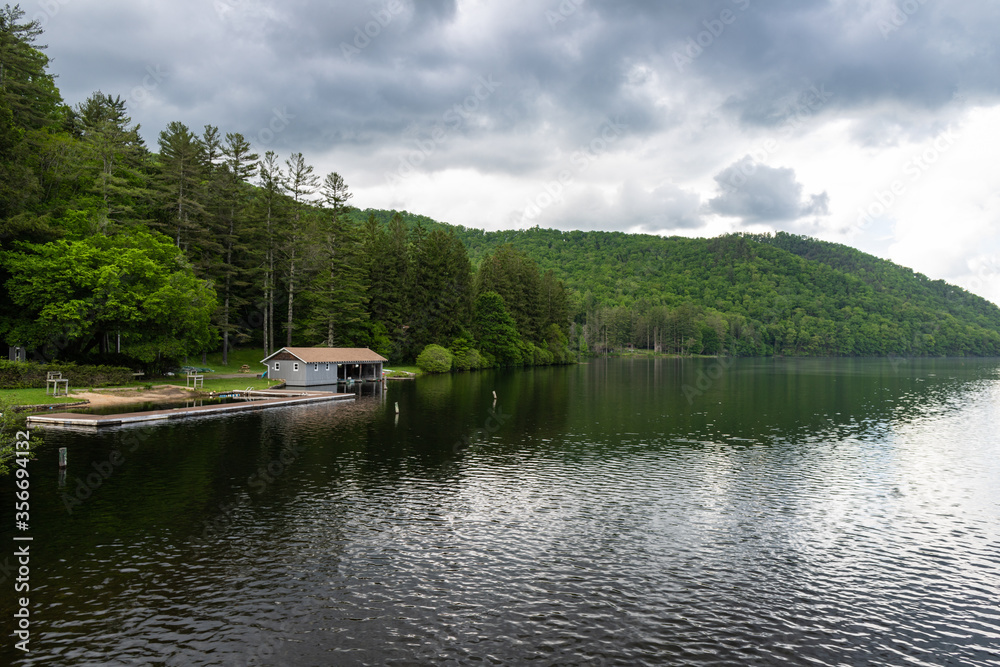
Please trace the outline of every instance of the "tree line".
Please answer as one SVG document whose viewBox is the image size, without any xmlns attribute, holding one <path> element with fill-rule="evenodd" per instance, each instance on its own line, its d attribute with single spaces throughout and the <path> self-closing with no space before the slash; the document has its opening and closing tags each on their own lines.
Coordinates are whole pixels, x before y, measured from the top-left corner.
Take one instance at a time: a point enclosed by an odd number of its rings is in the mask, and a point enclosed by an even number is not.
<svg viewBox="0 0 1000 667">
<path fill-rule="evenodd" d="M 602 353 L 634 349 L 656 350 L 667 354 L 829 356 L 1000 356 L 1000 307 L 963 289 L 849 247 L 791 234 L 730 234 L 711 239 L 655 236 L 596 231 L 563 231 L 537 228 L 491 232 L 460 227 L 455 230 L 476 262 L 509 244 L 526 254 L 544 270 L 554 269 L 569 293 L 571 326 L 569 343 L 574 350 Z"/>
<path fill-rule="evenodd" d="M 113 361 L 163 367 L 191 354 L 222 349 L 224 364 L 233 345 L 261 345 L 266 353 L 290 345 L 369 347 L 395 361 L 414 360 L 426 346 L 436 344 L 459 353 L 464 367 L 565 362 L 571 358 L 566 344 L 569 322 L 565 286 L 522 254 L 505 247 L 474 270 L 466 248 L 451 230 L 406 224 L 401 215 L 364 214 L 349 204 L 353 195 L 340 173 L 317 174 L 300 151 L 282 159 L 274 151 L 256 152 L 246 136 L 207 125 L 199 132 L 176 120 L 158 133 L 155 151 L 147 147 L 122 98 L 99 91 L 73 108 L 62 102 L 37 39 L 42 30 L 16 6 L 0 12 L 0 279 L 3 285 L 0 332 L 9 343 L 25 345 L 51 357 Z M 512 325 L 496 332 L 494 321 Z"/>
</svg>

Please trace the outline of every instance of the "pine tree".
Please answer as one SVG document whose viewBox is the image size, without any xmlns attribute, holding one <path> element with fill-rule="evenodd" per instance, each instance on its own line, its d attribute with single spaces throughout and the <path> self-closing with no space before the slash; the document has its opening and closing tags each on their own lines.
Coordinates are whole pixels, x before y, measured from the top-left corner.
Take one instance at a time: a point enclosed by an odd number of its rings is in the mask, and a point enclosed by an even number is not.
<svg viewBox="0 0 1000 667">
<path fill-rule="evenodd" d="M 18 214 L 36 203 L 43 194 L 37 174 L 30 164 L 34 156 L 38 156 L 50 133 L 42 131 L 53 127 L 64 110 L 52 77 L 47 71 L 48 59 L 42 51 L 45 47 L 36 43 L 42 31 L 38 20 L 24 21 L 24 10 L 6 5 L 0 12 L 0 221 Z"/>
<path fill-rule="evenodd" d="M 49 63 L 48 57 L 42 51 L 47 47 L 36 43 L 43 32 L 39 20 L 24 21 L 25 13 L 17 4 L 13 7 L 7 5 L 0 10 L 0 108 L 10 110 L 12 124 L 17 128 L 38 129 L 50 125 L 61 103 L 61 99 L 51 74 L 46 71 Z"/>
<path fill-rule="evenodd" d="M 286 280 L 287 300 L 286 346 L 292 346 L 294 324 L 294 299 L 296 291 L 299 267 L 298 262 L 301 249 L 307 236 L 305 210 L 308 204 L 308 200 L 314 193 L 319 183 L 318 177 L 313 174 L 313 167 L 306 163 L 301 153 L 293 153 L 286 163 L 287 172 L 283 185 L 284 191 L 292 197 L 292 210 L 288 218 L 284 235 L 285 247 L 287 255 L 287 269 Z"/>
<path fill-rule="evenodd" d="M 541 301 L 542 324 L 547 332 L 550 325 L 556 325 L 565 333 L 569 325 L 569 307 L 567 291 L 563 283 L 555 277 L 554 271 L 550 269 L 544 273 L 541 280 L 539 294 Z"/>
<path fill-rule="evenodd" d="M 259 155 L 251 152 L 250 144 L 241 133 L 227 133 L 222 151 L 224 158 L 221 183 L 223 212 L 226 223 L 223 231 L 224 261 L 221 268 L 221 320 L 223 365 L 227 365 L 231 331 L 231 309 L 238 306 L 243 301 L 237 298 L 235 290 L 248 284 L 249 271 L 247 266 L 237 266 L 237 256 L 247 254 L 248 248 L 245 244 L 246 235 L 248 195 L 247 182 L 257 168 Z"/>
<path fill-rule="evenodd" d="M 206 123 L 199 143 L 200 177 L 196 196 L 201 203 L 204 213 L 201 219 L 192 224 L 186 241 L 182 239 L 182 247 L 191 260 L 200 276 L 218 286 L 224 281 L 225 267 L 225 251 L 224 242 L 226 225 L 224 204 L 222 192 L 226 176 L 223 161 L 221 136 L 218 127 Z M 215 315 L 215 325 L 221 326 L 223 313 L 221 305 Z M 202 364 L 207 363 L 207 350 L 202 351 Z"/>
<path fill-rule="evenodd" d="M 472 281 L 471 264 L 464 246 L 454 234 L 435 229 L 414 244 L 409 280 L 411 287 L 408 300 L 409 320 L 408 352 L 412 356 L 426 345 L 437 342 L 449 342 L 455 337 L 459 336 L 470 323 L 472 299 Z"/>
<path fill-rule="evenodd" d="M 363 307 L 365 289 L 358 251 L 359 247 L 358 232 L 346 214 L 347 202 L 353 197 L 341 175 L 335 172 L 327 175 L 323 182 L 322 195 L 326 206 L 321 213 L 317 230 L 322 249 L 319 260 L 319 270 L 311 287 L 312 314 L 306 321 L 307 332 L 317 339 L 322 334 L 324 346 L 333 347 L 340 341 L 346 341 L 353 337 L 350 332 L 357 329 L 367 315 Z"/>
<path fill-rule="evenodd" d="M 516 321 L 519 333 L 526 340 L 532 342 L 540 342 L 546 325 L 541 294 L 541 276 L 536 263 L 508 243 L 499 248 L 492 254 L 483 259 L 477 277 L 477 293 L 496 292 L 502 296 L 508 311 Z"/>
<path fill-rule="evenodd" d="M 487 291 L 477 297 L 474 308 L 473 331 L 479 344 L 479 349 L 492 364 L 503 366 L 520 364 L 522 361 L 520 349 L 520 340 L 514 320 L 507 310 L 502 296 L 495 292 Z"/>
<path fill-rule="evenodd" d="M 367 299 L 367 310 L 373 320 L 383 323 L 388 332 L 395 334 L 402 323 L 402 314 L 406 301 L 401 277 L 405 274 L 407 260 L 405 233 L 405 226 L 403 231 L 401 252 L 394 252 L 399 248 L 389 234 L 378 222 L 374 213 L 368 215 L 362 230 L 362 253 L 368 282 Z"/>
<path fill-rule="evenodd" d="M 139 134 L 139 125 L 132 125 L 126 110 L 125 101 L 119 96 L 113 97 L 98 91 L 78 106 L 78 111 L 81 134 L 96 173 L 93 186 L 94 193 L 99 196 L 103 206 L 103 220 L 99 222 L 100 232 L 107 233 L 130 223 L 137 222 L 138 207 L 150 201 L 152 193 L 149 188 L 146 168 L 148 152 Z"/>
<path fill-rule="evenodd" d="M 224 251 L 221 239 L 225 225 L 222 192 L 226 178 L 223 162 L 222 141 L 219 129 L 215 126 L 206 124 L 200 141 L 201 179 L 198 190 L 198 196 L 204 208 L 204 218 L 191 233 L 190 254 L 199 258 L 202 272 L 216 280 L 217 265 Z"/>
<path fill-rule="evenodd" d="M 264 315 L 263 320 L 263 339 L 266 356 L 271 353 L 272 346 L 276 346 L 274 330 L 274 315 L 276 276 L 276 260 L 278 248 L 277 224 L 280 217 L 280 209 L 284 175 L 281 170 L 276 153 L 268 150 L 259 166 L 259 202 L 261 209 L 261 217 L 264 249 L 263 282 Z"/>
<path fill-rule="evenodd" d="M 203 169 L 201 158 L 201 143 L 197 135 L 192 133 L 186 125 L 176 121 L 171 123 L 159 135 L 160 186 L 170 213 L 164 231 L 174 238 L 176 247 L 182 247 L 182 239 L 189 243 L 189 237 L 195 220 L 204 218 L 206 212 L 202 202 L 198 195 Z"/>
</svg>

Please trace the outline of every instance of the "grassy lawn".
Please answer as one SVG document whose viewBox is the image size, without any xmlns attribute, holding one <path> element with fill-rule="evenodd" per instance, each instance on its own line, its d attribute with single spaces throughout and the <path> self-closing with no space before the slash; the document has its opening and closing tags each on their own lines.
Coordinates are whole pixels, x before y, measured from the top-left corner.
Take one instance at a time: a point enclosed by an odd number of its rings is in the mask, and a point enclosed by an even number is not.
<svg viewBox="0 0 1000 667">
<path fill-rule="evenodd" d="M 387 377 L 396 377 L 417 375 L 421 375 L 424 373 L 416 366 L 394 364 L 396 365 L 387 366 L 383 367 Z"/>
<path fill-rule="evenodd" d="M 15 405 L 43 405 L 47 404 L 79 402 L 81 399 L 71 396 L 67 397 L 62 395 L 55 397 L 46 394 L 46 389 L 42 388 L 28 388 L 26 389 L 6 389 L 0 390 L 0 400 L 9 401 Z"/>
<path fill-rule="evenodd" d="M 181 364 L 197 367 L 205 367 L 210 368 L 216 373 L 222 374 L 239 373 L 242 365 L 247 364 L 252 371 L 246 375 L 262 374 L 267 368 L 259 362 L 265 355 L 262 348 L 246 348 L 244 349 L 231 349 L 229 355 L 229 364 L 224 366 L 222 362 L 222 351 L 208 354 L 206 358 L 208 363 L 202 364 L 200 356 L 191 356 Z"/>
</svg>

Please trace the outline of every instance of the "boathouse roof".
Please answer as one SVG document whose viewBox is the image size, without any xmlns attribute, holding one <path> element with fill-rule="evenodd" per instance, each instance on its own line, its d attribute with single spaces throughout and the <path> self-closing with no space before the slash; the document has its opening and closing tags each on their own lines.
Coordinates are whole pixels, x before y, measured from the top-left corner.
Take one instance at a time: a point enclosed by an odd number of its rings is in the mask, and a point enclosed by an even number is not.
<svg viewBox="0 0 1000 667">
<path fill-rule="evenodd" d="M 366 363 L 387 362 L 387 359 L 367 348 L 340 348 L 318 347 L 283 347 L 262 360 L 262 364 L 272 359 L 281 360 L 293 358 L 306 363 Z"/>
</svg>

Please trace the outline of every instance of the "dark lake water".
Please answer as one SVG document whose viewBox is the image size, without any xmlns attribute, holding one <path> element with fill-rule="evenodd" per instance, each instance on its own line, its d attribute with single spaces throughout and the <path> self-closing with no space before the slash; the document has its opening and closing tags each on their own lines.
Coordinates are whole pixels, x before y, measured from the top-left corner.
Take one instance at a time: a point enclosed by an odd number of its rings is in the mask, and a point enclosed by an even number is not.
<svg viewBox="0 0 1000 667">
<path fill-rule="evenodd" d="M 601 360 L 573 367 L 419 378 L 349 403 L 297 406 L 94 433 L 51 432 L 31 469 L 31 654 L 23 655 L 9 637 L 0 654 L 1 665 L 1000 665 L 1000 360 L 891 360 Z M 13 486 L 3 480 L 4 556 L 12 553 Z M 1 611 L 9 630 L 14 607 L 13 579 L 6 576 Z M 56 447 L 69 447 L 69 471 L 60 487 Z"/>
</svg>

